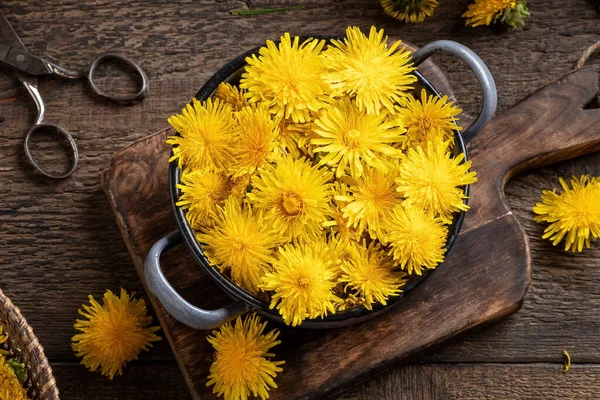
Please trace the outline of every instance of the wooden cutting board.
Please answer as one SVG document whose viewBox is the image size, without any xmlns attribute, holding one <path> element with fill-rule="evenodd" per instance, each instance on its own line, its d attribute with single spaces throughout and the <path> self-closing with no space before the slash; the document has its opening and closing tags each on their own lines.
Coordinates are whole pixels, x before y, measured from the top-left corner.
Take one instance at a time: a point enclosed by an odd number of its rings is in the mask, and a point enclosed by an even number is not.
<svg viewBox="0 0 600 400">
<path fill-rule="evenodd" d="M 471 206 L 460 235 L 445 262 L 401 303 L 376 319 L 351 327 L 327 331 L 314 331 L 280 326 L 282 344 L 274 348 L 278 360 L 285 359 L 284 371 L 277 379 L 279 388 L 272 391 L 271 399 L 300 399 L 321 397 L 366 374 L 388 367 L 470 329 L 502 318 L 518 310 L 530 283 L 531 271 L 531 256 L 526 235 L 504 201 L 503 189 L 506 181 L 518 171 L 555 162 L 600 149 L 600 110 L 585 108 L 599 92 L 600 65 L 577 71 L 543 88 L 492 121 L 469 145 L 474 170 L 478 172 L 479 182 L 472 185 Z M 167 164 L 170 149 L 164 143 L 171 131 L 167 129 L 141 140 L 116 154 L 102 176 L 104 188 L 127 246 L 143 281 L 143 259 L 154 242 L 176 228 L 169 198 Z M 148 294 L 194 398 L 199 399 L 212 398 L 211 389 L 205 387 L 213 349 L 206 341 L 207 332 L 189 328 L 171 318 L 153 296 Z M 163 256 L 163 269 L 174 286 L 192 303 L 205 308 L 216 308 L 231 302 L 203 272 L 182 244 Z M 451 93 L 446 78 L 434 64 L 427 62 L 419 68 L 442 93 Z"/>
</svg>

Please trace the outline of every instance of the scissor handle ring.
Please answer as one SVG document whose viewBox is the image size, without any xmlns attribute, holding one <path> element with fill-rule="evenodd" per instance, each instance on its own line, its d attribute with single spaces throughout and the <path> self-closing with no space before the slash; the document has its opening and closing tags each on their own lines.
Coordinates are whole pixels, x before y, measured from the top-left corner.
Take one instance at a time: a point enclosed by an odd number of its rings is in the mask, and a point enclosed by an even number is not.
<svg viewBox="0 0 600 400">
<path fill-rule="evenodd" d="M 87 77 L 91 87 L 97 94 L 118 104 L 125 105 L 131 105 L 139 102 L 144 99 L 147 94 L 149 85 L 149 81 L 147 76 L 141 67 L 126 57 L 111 53 L 106 53 L 95 59 L 90 66 Z M 114 60 L 123 62 L 134 69 L 141 78 L 142 82 L 140 90 L 135 94 L 131 96 L 115 96 L 108 93 L 99 88 L 96 84 L 94 76 L 99 65 L 104 62 Z"/>
<path fill-rule="evenodd" d="M 34 125 L 31 129 L 30 129 L 25 138 L 24 147 L 25 154 L 31 165 L 39 171 L 43 175 L 49 178 L 56 179 L 64 179 L 70 176 L 75 170 L 77 166 L 79 156 L 77 147 L 75 141 L 69 132 L 57 125 L 44 123 Z M 50 173 L 44 170 L 35 160 L 32 155 L 30 147 L 30 138 L 37 132 L 43 128 L 53 130 L 68 140 L 71 151 L 71 162 L 68 169 L 65 173 L 59 174 Z"/>
</svg>

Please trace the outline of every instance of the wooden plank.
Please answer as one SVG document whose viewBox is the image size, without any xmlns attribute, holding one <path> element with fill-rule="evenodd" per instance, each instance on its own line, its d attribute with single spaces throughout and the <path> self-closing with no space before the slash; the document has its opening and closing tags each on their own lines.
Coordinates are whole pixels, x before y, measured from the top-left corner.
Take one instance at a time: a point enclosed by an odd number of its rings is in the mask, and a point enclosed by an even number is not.
<svg viewBox="0 0 600 400">
<path fill-rule="evenodd" d="M 147 399 L 176 400 L 186 400 L 191 398 L 186 387 L 178 367 L 174 362 L 162 363 L 132 362 L 124 371 L 124 376 L 118 376 L 111 380 L 97 373 L 88 372 L 81 364 L 59 362 L 55 362 L 52 367 L 60 389 L 60 396 L 62 400 L 112 400 L 116 399 L 129 400 Z"/>
<path fill-rule="evenodd" d="M 365 384 L 353 387 L 336 397 L 337 400 L 368 400 L 373 399 L 416 400 L 444 400 L 449 399 L 472 400 L 528 400 L 533 399 L 556 400 L 568 399 L 591 400 L 600 398 L 600 365 L 573 365 L 568 373 L 562 373 L 562 363 L 554 364 L 415 364 L 407 365 L 385 373 Z"/>
<path fill-rule="evenodd" d="M 74 133 L 81 149 L 81 165 L 72 180 L 58 184 L 41 180 L 27 173 L 28 167 L 22 156 L 22 140 L 33 118 L 33 105 L 12 75 L 2 68 L 0 72 L 0 226 L 0 265 L 2 289 L 21 307 L 52 359 L 72 358 L 69 342 L 77 308 L 90 293 L 100 295 L 106 288 L 142 290 L 99 186 L 99 173 L 114 152 L 137 139 L 166 126 L 166 118 L 180 108 L 223 61 L 289 28 L 292 32 L 339 33 L 350 23 L 363 27 L 376 23 L 389 33 L 420 45 L 437 38 L 451 38 L 474 48 L 490 66 L 500 90 L 500 110 L 504 110 L 530 92 L 569 71 L 582 51 L 600 37 L 597 7 L 590 2 L 576 2 L 565 7 L 563 1 L 529 2 L 533 16 L 523 32 L 510 32 L 500 28 L 465 28 L 460 18 L 466 4 L 454 2 L 442 2 L 433 17 L 421 25 L 402 25 L 385 16 L 375 0 L 330 1 L 293 1 L 310 9 L 254 18 L 228 17 L 227 10 L 246 6 L 244 1 L 124 1 L 117 4 L 107 1 L 44 1 L 10 0 L 0 5 L 32 52 L 72 67 L 82 67 L 102 50 L 116 50 L 140 62 L 151 77 L 151 97 L 132 108 L 115 107 L 95 99 L 82 83 L 44 82 L 42 92 L 47 105 L 47 120 L 60 123 Z M 543 227 L 531 222 L 530 208 L 543 188 L 555 187 L 558 177 L 582 172 L 600 174 L 600 158 L 592 155 L 519 176 L 507 185 L 507 200 L 530 236 L 534 263 L 533 283 L 522 310 L 506 321 L 471 335 L 425 358 L 440 361 L 548 361 L 566 345 L 588 362 L 600 361 L 598 344 L 600 296 L 600 271 L 596 266 L 600 252 L 597 245 L 581 255 L 564 254 L 538 239 Z M 476 110 L 479 98 L 478 86 L 460 62 L 442 56 L 435 61 L 447 70 L 460 104 L 470 111 Z M 160 358 L 171 358 L 166 346 L 147 354 Z M 292 4 L 286 1 L 251 2 L 255 5 Z"/>
<path fill-rule="evenodd" d="M 345 391 L 328 398 L 332 400 L 445 400 L 449 399 L 472 400 L 520 400 L 531 399 L 560 400 L 565 399 L 592 400 L 600 397 L 600 364 L 574 364 L 566 375 L 562 371 L 559 352 L 555 357 L 558 362 L 551 364 L 410 364 L 383 373 L 366 382 L 362 382 L 350 387 Z M 172 363 L 134 363 L 125 370 L 125 375 L 111 381 L 97 374 L 90 373 L 80 365 L 68 363 L 55 363 L 54 370 L 61 389 L 61 400 L 111 400 L 115 399 L 130 400 L 146 399 L 183 400 L 191 398 L 176 365 Z"/>
</svg>

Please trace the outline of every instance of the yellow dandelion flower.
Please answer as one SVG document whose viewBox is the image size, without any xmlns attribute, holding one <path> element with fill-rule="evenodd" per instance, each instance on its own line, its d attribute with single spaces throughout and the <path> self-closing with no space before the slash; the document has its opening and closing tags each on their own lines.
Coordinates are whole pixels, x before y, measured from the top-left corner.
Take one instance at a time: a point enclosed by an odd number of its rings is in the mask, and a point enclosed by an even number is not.
<svg viewBox="0 0 600 400">
<path fill-rule="evenodd" d="M 6 360 L 4 356 L 0 356 L 0 400 L 28 400 L 27 391 L 22 386 L 17 376 L 11 367 L 10 362 L 12 360 Z"/>
<path fill-rule="evenodd" d="M 386 14 L 400 21 L 404 21 L 406 23 L 422 23 L 426 17 L 430 17 L 435 9 L 438 5 L 438 0 L 379 0 Z"/>
<path fill-rule="evenodd" d="M 314 166 L 304 159 L 295 160 L 289 156 L 285 156 L 275 165 L 268 165 L 260 169 L 259 174 L 252 178 L 252 191 L 246 195 L 250 203 L 255 208 L 264 210 L 265 220 L 271 223 L 274 229 L 279 232 L 288 240 L 315 237 L 324 229 L 322 225 L 332 213 L 330 202 L 332 195 L 332 186 L 329 182 L 333 176 L 326 169 Z"/>
<path fill-rule="evenodd" d="M 249 207 L 240 205 L 240 201 L 230 197 L 221 210 L 219 221 L 214 228 L 205 229 L 203 233 L 197 234 L 198 241 L 204 244 L 204 252 L 211 264 L 217 267 L 221 272 L 230 271 L 232 279 L 238 284 L 253 293 L 257 293 L 258 287 L 265 272 L 268 268 L 268 264 L 272 262 L 271 249 L 281 244 L 283 240 L 277 232 L 271 229 L 269 224 L 265 223 L 262 210 L 253 210 Z"/>
<path fill-rule="evenodd" d="M 240 127 L 240 129 L 233 145 L 235 160 L 230 170 L 234 177 L 253 174 L 258 168 L 273 160 L 275 155 L 274 151 L 276 144 L 275 139 L 279 133 L 278 122 L 272 119 L 269 111 L 265 107 L 247 106 L 235 114 Z"/>
<path fill-rule="evenodd" d="M 291 38 L 289 33 L 285 33 L 281 38 L 278 47 L 272 40 L 267 40 L 266 45 L 259 50 L 259 56 L 253 55 L 246 59 L 247 65 L 241 80 L 240 87 L 247 90 L 246 97 L 250 103 L 261 102 L 268 104 L 272 113 L 296 123 L 309 122 L 311 112 L 316 112 L 327 105 L 329 101 L 328 86 L 322 79 L 324 68 L 320 53 L 325 44 L 324 40 L 309 39 L 300 44 L 300 37 Z"/>
<path fill-rule="evenodd" d="M 225 103 L 230 105 L 233 111 L 240 111 L 244 107 L 248 105 L 248 103 L 245 97 L 246 92 L 242 89 L 228 83 L 223 82 L 218 85 L 214 97 L 220 100 Z"/>
<path fill-rule="evenodd" d="M 4 329 L 1 325 L 0 328 L 0 346 L 8 341 L 8 335 L 5 331 L 4 333 Z M 11 354 L 7 351 L 1 348 L 0 349 L 0 356 L 4 355 L 8 355 Z"/>
<path fill-rule="evenodd" d="M 298 142 L 303 135 L 303 133 L 307 128 L 304 126 L 310 124 L 296 124 L 289 120 L 282 119 L 279 124 L 279 134 L 276 139 L 276 141 L 280 149 L 282 154 L 290 154 L 293 158 L 297 159 L 301 156 Z"/>
<path fill-rule="evenodd" d="M 444 260 L 447 229 L 439 217 L 433 217 L 417 207 L 398 205 L 393 210 L 386 222 L 385 242 L 390 246 L 389 252 L 402 268 L 410 274 L 422 275 L 424 269 L 433 269 Z"/>
<path fill-rule="evenodd" d="M 269 398 L 269 388 L 277 388 L 274 378 L 284 370 L 280 367 L 285 361 L 272 361 L 271 357 L 276 356 L 269 350 L 282 342 L 278 338 L 279 330 L 273 330 L 264 334 L 267 323 L 261 323 L 260 318 L 255 314 L 243 318 L 238 316 L 234 325 L 230 322 L 221 326 L 218 331 L 214 331 L 206 340 L 215 348 L 214 360 L 210 368 L 210 373 L 206 387 L 214 385 L 213 393 L 227 400 L 247 400 L 251 394 L 264 400 Z"/>
<path fill-rule="evenodd" d="M 381 236 L 382 232 L 382 225 L 385 219 L 391 212 L 394 207 L 402 202 L 402 198 L 396 189 L 397 185 L 395 182 L 396 171 L 385 173 L 375 170 L 368 170 L 364 177 L 356 179 L 350 188 L 351 195 L 341 196 L 335 196 L 336 200 L 348 202 L 343 209 L 345 218 L 347 218 L 349 225 L 356 229 L 357 234 L 362 234 L 366 229 L 369 233 L 371 238 L 374 239 Z"/>
<path fill-rule="evenodd" d="M 411 94 L 403 100 L 401 106 L 397 108 L 397 114 L 405 128 L 407 129 L 406 140 L 403 144 L 405 148 L 419 146 L 426 147 L 428 141 L 439 143 L 445 142 L 453 138 L 453 131 L 462 129 L 457 125 L 458 117 L 462 110 L 454 106 L 452 102 L 448 101 L 448 97 L 429 96 L 425 90 L 422 90 L 420 100 L 415 99 Z"/>
<path fill-rule="evenodd" d="M 192 228 L 197 230 L 214 225 L 219 206 L 223 205 L 225 201 L 232 193 L 234 182 L 231 178 L 220 172 L 204 170 L 191 170 L 187 169 L 182 172 L 180 183 L 176 187 L 182 192 L 176 205 L 186 210 L 186 218 Z"/>
<path fill-rule="evenodd" d="M 513 28 L 520 29 L 524 26 L 526 18 L 530 16 L 525 0 L 475 0 L 474 3 L 470 4 L 467 11 L 463 15 L 466 20 L 466 25 L 474 27 L 482 25 L 489 25 L 498 21 L 506 24 Z"/>
<path fill-rule="evenodd" d="M 588 249 L 591 244 L 591 240 L 600 237 L 600 178 L 586 176 L 572 177 L 571 186 L 562 178 L 558 179 L 563 189 L 562 193 L 558 194 L 553 190 L 544 190 L 541 197 L 542 201 L 534 206 L 533 211 L 538 215 L 534 217 L 535 221 L 551 224 L 544 231 L 543 239 L 550 239 L 555 246 L 565 239 L 565 251 L 576 251 L 581 252 L 585 245 Z"/>
<path fill-rule="evenodd" d="M 398 157 L 402 155 L 401 151 L 391 146 L 404 140 L 404 130 L 397 120 L 387 121 L 387 113 L 373 114 L 368 114 L 358 109 L 355 103 L 345 99 L 325 110 L 315 122 L 314 132 L 320 137 L 311 140 L 311 144 L 317 146 L 313 151 L 325 153 L 320 160 L 320 164 L 334 166 L 338 178 L 345 174 L 348 169 L 352 177 L 360 177 L 363 173 L 365 166 L 370 166 L 387 173 L 391 166 L 386 157 Z"/>
<path fill-rule="evenodd" d="M 285 245 L 279 248 L 278 257 L 273 264 L 274 271 L 265 273 L 261 290 L 273 292 L 271 299 L 270 308 L 276 308 L 280 313 L 286 324 L 294 326 L 301 324 L 304 319 L 322 317 L 335 312 L 334 304 L 340 300 L 332 291 L 336 285 L 336 280 L 339 266 L 336 257 L 337 253 L 323 241 L 314 241 L 293 245 Z"/>
<path fill-rule="evenodd" d="M 349 258 L 341 264 L 341 269 L 343 273 L 339 280 L 347 284 L 347 287 L 356 292 L 358 297 L 364 299 L 362 303 L 367 309 L 371 310 L 373 304 L 379 303 L 385 306 L 389 297 L 395 296 L 402 292 L 401 288 L 406 282 L 404 273 L 396 270 L 397 268 L 391 255 L 386 255 L 379 243 L 371 242 L 368 247 L 364 241 L 362 244 L 356 243 L 351 243 L 348 247 Z"/>
<path fill-rule="evenodd" d="M 167 139 L 167 143 L 174 146 L 174 153 L 169 161 L 177 160 L 180 168 L 183 166 L 195 169 L 226 170 L 233 160 L 232 147 L 238 126 L 233 117 L 231 107 L 217 99 L 209 99 L 201 104 L 197 99 L 193 99 L 191 104 L 186 105 L 181 114 L 170 117 L 168 121 L 175 130 L 179 132 L 180 136 L 172 136 Z"/>
<path fill-rule="evenodd" d="M 378 31 L 372 26 L 368 37 L 356 27 L 349 27 L 346 32 L 346 37 L 343 42 L 336 40 L 332 40 L 332 44 L 324 53 L 324 63 L 327 69 L 324 79 L 330 86 L 335 96 L 349 95 L 355 97 L 358 108 L 371 114 L 379 114 L 383 106 L 392 112 L 396 103 L 408 93 L 416 79 L 414 75 L 410 53 L 400 46 L 401 42 L 397 41 L 388 48 L 387 37 L 383 37 L 383 30 Z"/>
<path fill-rule="evenodd" d="M 360 235 L 351 225 L 348 218 L 344 214 L 344 209 L 347 203 L 349 195 L 349 185 L 339 179 L 334 182 L 334 204 L 332 218 L 324 223 L 323 226 L 329 228 L 330 237 L 335 238 L 338 242 L 343 243 L 358 239 Z"/>
<path fill-rule="evenodd" d="M 122 288 L 119 296 L 115 296 L 110 290 L 104 294 L 102 305 L 95 300 L 93 296 L 89 296 L 90 305 L 83 305 L 79 312 L 85 319 L 76 321 L 74 328 L 81 332 L 73 336 L 72 345 L 77 357 L 83 357 L 81 363 L 92 371 L 100 370 L 102 374 L 112 379 L 116 375 L 122 375 L 123 368 L 127 362 L 137 359 L 142 350 L 148 350 L 152 343 L 162 339 L 154 333 L 161 328 L 148 326 L 152 323 L 152 317 L 148 315 L 144 299 L 134 299 Z"/>
<path fill-rule="evenodd" d="M 408 204 L 424 209 L 431 215 L 440 216 L 443 222 L 448 224 L 452 222 L 454 212 L 465 211 L 470 208 L 464 203 L 465 195 L 462 187 L 477 181 L 475 171 L 469 171 L 471 161 L 463 162 L 465 156 L 463 152 L 458 157 L 452 157 L 446 150 L 446 146 L 436 146 L 429 141 L 425 152 L 422 147 L 410 148 L 400 164 L 398 175 L 396 179 L 398 192 L 405 197 Z"/>
</svg>

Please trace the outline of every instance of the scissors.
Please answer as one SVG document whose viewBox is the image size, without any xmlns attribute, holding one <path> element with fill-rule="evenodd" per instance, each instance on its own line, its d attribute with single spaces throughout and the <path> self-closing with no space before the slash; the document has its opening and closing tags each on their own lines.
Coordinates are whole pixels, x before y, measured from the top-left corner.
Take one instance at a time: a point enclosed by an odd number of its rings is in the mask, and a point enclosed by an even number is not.
<svg viewBox="0 0 600 400">
<path fill-rule="evenodd" d="M 68 131 L 57 125 L 43 122 L 45 111 L 45 107 L 38 88 L 38 77 L 49 75 L 57 76 L 66 79 L 86 79 L 95 93 L 118 104 L 127 105 L 134 104 L 144 99 L 148 91 L 148 79 L 145 73 L 137 64 L 125 57 L 110 53 L 103 54 L 94 60 L 86 72 L 75 72 L 33 55 L 28 52 L 2 12 L 0 10 L 0 65 L 6 66 L 14 71 L 21 82 L 32 97 L 37 107 L 37 116 L 33 125 L 25 137 L 24 148 L 25 154 L 30 163 L 42 174 L 47 177 L 57 179 L 64 179 L 71 175 L 77 167 L 78 159 L 78 150 L 74 139 Z M 70 147 L 71 162 L 65 173 L 51 173 L 45 170 L 35 161 L 30 148 L 31 137 L 43 130 L 56 132 L 56 140 L 66 139 Z M 95 74 L 99 65 L 108 61 L 119 61 L 131 67 L 141 78 L 141 86 L 138 92 L 132 96 L 124 97 L 109 94 L 99 88 L 95 81 Z"/>
</svg>

